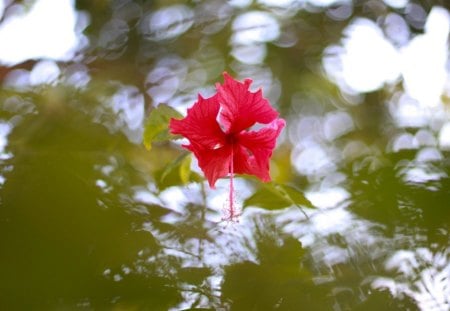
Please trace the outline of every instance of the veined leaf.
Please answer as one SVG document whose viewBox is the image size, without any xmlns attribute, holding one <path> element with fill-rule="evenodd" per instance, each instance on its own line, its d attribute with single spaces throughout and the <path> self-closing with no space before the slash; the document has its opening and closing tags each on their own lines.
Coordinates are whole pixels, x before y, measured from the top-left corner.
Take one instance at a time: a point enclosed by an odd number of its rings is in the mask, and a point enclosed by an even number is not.
<svg viewBox="0 0 450 311">
<path fill-rule="evenodd" d="M 146 148 L 150 150 L 153 142 L 160 142 L 169 140 L 177 137 L 169 133 L 169 122 L 171 118 L 182 118 L 183 116 L 177 111 L 169 106 L 165 104 L 161 104 L 154 108 L 151 112 L 147 120 L 144 128 L 143 141 Z"/>
</svg>

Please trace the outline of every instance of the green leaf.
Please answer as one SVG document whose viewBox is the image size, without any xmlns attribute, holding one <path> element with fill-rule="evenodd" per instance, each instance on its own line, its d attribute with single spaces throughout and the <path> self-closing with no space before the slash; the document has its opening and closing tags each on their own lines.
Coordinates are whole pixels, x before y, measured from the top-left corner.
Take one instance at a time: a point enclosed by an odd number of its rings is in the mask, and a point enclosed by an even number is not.
<svg viewBox="0 0 450 311">
<path fill-rule="evenodd" d="M 287 185 L 283 185 L 277 184 L 279 185 L 276 185 L 280 193 L 284 195 L 291 203 L 298 206 L 300 205 L 309 207 L 313 207 L 312 203 L 305 197 L 304 193 L 292 186 Z"/>
<path fill-rule="evenodd" d="M 191 171 L 190 166 L 191 158 L 190 153 L 186 152 L 181 154 L 178 158 L 171 162 L 162 169 L 157 171 L 155 174 L 156 181 L 159 189 L 161 190 L 171 186 L 179 185 L 183 185 L 190 182 L 195 182 L 203 180 L 199 175 Z"/>
<path fill-rule="evenodd" d="M 149 151 L 153 142 L 160 142 L 170 140 L 177 137 L 169 133 L 169 123 L 171 118 L 179 119 L 183 117 L 179 112 L 169 106 L 165 104 L 161 104 L 154 108 L 151 112 L 146 122 L 144 130 L 143 139 L 144 145 Z"/>
<path fill-rule="evenodd" d="M 244 207 L 253 205 L 261 207 L 266 209 L 273 210 L 285 208 L 294 205 L 300 208 L 302 206 L 313 207 L 309 201 L 304 195 L 301 191 L 291 186 L 286 185 L 282 185 L 274 182 L 270 182 L 272 183 L 263 184 L 261 188 L 259 189 L 251 196 L 244 201 Z"/>
<path fill-rule="evenodd" d="M 191 163 L 191 157 L 189 156 L 185 156 L 181 161 L 179 168 L 179 173 L 180 179 L 184 185 L 185 184 L 188 183 L 190 178 L 191 172 L 191 167 L 190 169 Z"/>
<path fill-rule="evenodd" d="M 190 166 L 188 167 L 189 173 L 185 172 L 186 168 L 186 164 L 182 164 L 186 162 L 186 158 L 189 164 L 190 164 L 191 160 L 190 159 L 192 158 L 188 157 L 189 153 L 185 152 L 175 159 L 175 161 L 171 162 L 166 166 L 164 168 L 159 178 L 162 182 L 163 181 L 170 175 L 175 172 L 178 171 L 178 176 L 180 180 L 184 183 L 185 183 L 190 180 L 189 179 L 190 169 L 191 171 Z"/>
<path fill-rule="evenodd" d="M 207 267 L 185 267 L 180 269 L 179 274 L 179 275 L 182 280 L 191 284 L 196 284 L 200 285 L 206 278 L 212 274 L 211 268 Z"/>
</svg>

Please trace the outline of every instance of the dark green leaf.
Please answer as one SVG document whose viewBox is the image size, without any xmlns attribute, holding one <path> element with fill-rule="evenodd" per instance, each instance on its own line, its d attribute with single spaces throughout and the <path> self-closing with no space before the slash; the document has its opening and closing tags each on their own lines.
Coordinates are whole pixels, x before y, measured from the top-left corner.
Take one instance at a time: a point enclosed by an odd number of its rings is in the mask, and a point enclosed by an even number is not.
<svg viewBox="0 0 450 311">
<path fill-rule="evenodd" d="M 182 280 L 191 284 L 201 284 L 207 277 L 211 275 L 212 272 L 210 268 L 206 267 L 185 267 L 180 269 L 179 273 Z"/>
<path fill-rule="evenodd" d="M 169 140 L 177 137 L 169 133 L 169 122 L 171 118 L 176 118 L 178 119 L 183 117 L 179 112 L 169 106 L 165 104 L 160 104 L 159 106 L 152 110 L 146 122 L 144 130 L 143 139 L 144 145 L 149 151 L 153 142 L 160 142 Z"/>
</svg>

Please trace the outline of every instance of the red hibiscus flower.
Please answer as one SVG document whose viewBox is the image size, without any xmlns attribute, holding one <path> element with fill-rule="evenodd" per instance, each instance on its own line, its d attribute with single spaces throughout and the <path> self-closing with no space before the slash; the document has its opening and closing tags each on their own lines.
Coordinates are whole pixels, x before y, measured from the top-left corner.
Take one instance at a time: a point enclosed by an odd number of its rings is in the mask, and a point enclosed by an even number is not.
<svg viewBox="0 0 450 311">
<path fill-rule="evenodd" d="M 229 218 L 233 219 L 236 215 L 233 208 L 233 177 L 235 173 L 253 175 L 265 182 L 270 181 L 269 168 L 269 162 L 278 136 L 285 125 L 285 121 L 278 117 L 278 113 L 272 108 L 267 100 L 263 98 L 261 89 L 254 93 L 248 90 L 252 79 L 246 79 L 243 83 L 235 80 L 224 72 L 224 85 L 216 84 L 217 93 L 211 97 L 205 99 L 199 93 L 197 102 L 189 109 L 185 118 L 181 120 L 171 119 L 169 126 L 172 134 L 180 134 L 189 140 L 189 144 L 182 146 L 194 153 L 198 160 L 199 165 L 208 180 L 210 187 L 214 188 L 215 183 L 218 178 L 230 176 L 230 197 Z M 249 130 L 255 123 L 268 124 L 258 130 Z"/>
</svg>

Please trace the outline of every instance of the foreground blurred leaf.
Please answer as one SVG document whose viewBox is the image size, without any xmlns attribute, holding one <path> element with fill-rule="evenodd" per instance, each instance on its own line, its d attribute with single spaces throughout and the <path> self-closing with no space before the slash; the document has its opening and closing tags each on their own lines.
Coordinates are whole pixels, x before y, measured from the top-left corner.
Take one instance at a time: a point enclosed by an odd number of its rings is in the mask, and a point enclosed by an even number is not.
<svg viewBox="0 0 450 311">
<path fill-rule="evenodd" d="M 284 208 L 294 205 L 298 207 L 305 206 L 309 207 L 313 207 L 309 201 L 304 195 L 301 191 L 291 186 L 286 185 L 282 185 L 274 182 L 270 182 L 272 183 L 263 184 L 261 188 L 259 189 L 251 196 L 244 201 L 244 207 L 250 206 L 252 205 L 261 207 L 267 209 L 272 210 Z"/>
<path fill-rule="evenodd" d="M 184 267 L 179 270 L 180 277 L 181 279 L 191 284 L 200 284 L 208 277 L 213 273 L 209 267 Z"/>
<path fill-rule="evenodd" d="M 175 137 L 175 136 L 169 133 L 168 125 L 171 118 L 182 118 L 183 116 L 177 111 L 169 106 L 165 104 L 161 104 L 153 109 L 150 114 L 146 122 L 144 130 L 143 138 L 144 146 L 150 151 L 152 142 L 160 142 L 169 140 Z"/>
<path fill-rule="evenodd" d="M 332 301 L 326 287 L 314 283 L 311 272 L 303 262 L 305 252 L 299 240 L 280 233 L 271 218 L 262 219 L 255 223 L 255 229 L 252 236 L 255 240 L 255 247 L 253 251 L 256 257 L 256 261 L 244 261 L 231 264 L 225 267 L 225 273 L 222 288 L 222 296 L 225 301 L 230 301 L 230 310 L 303 310 L 298 306 L 307 306 L 304 310 L 332 310 Z"/>
</svg>

